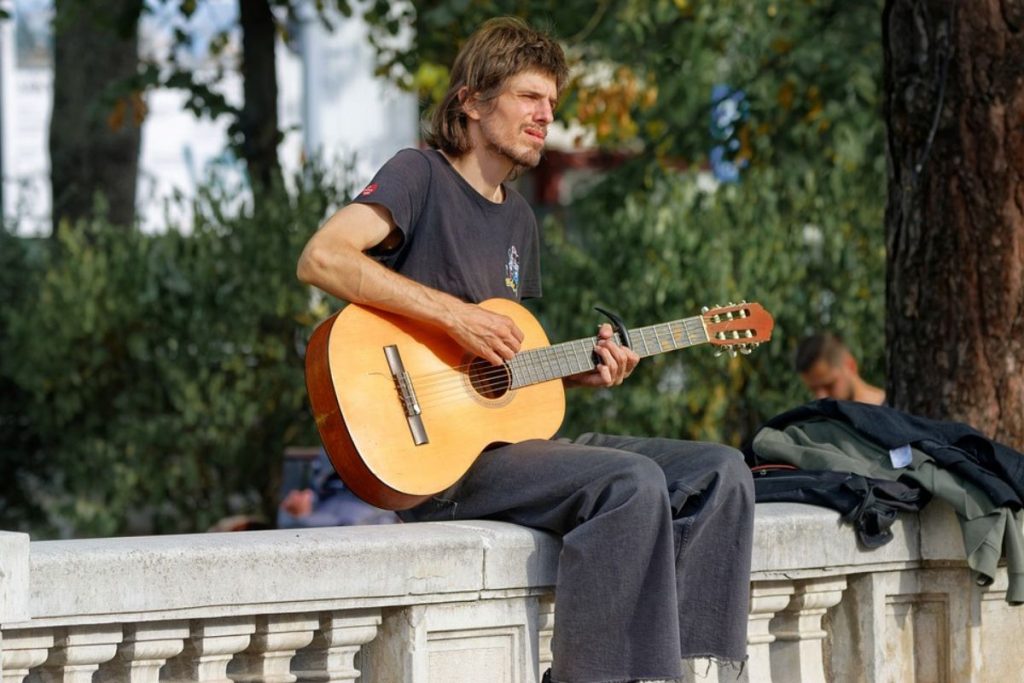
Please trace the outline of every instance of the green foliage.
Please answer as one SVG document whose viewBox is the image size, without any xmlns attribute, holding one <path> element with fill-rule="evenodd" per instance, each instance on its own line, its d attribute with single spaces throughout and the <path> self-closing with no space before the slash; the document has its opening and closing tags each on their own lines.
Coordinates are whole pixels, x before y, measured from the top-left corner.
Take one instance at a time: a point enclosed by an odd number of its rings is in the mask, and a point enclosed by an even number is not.
<svg viewBox="0 0 1024 683">
<path fill-rule="evenodd" d="M 653 3 L 619 2 L 618 20 L 609 26 L 607 40 L 591 42 L 581 49 L 584 69 L 588 60 L 606 60 L 630 66 L 637 78 L 649 81 L 658 94 L 652 106 L 633 106 L 631 113 L 641 149 L 665 157 L 697 161 L 707 153 L 712 87 L 720 83 L 743 91 L 750 106 L 749 118 L 739 130 L 744 148 L 740 153 L 757 163 L 813 166 L 821 160 L 833 161 L 851 125 L 861 134 L 877 120 L 881 65 L 880 2 L 846 3 L 836 0 L 809 0 L 780 3 L 769 0 L 714 2 L 665 0 Z M 566 116 L 579 115 L 578 92 L 568 98 Z M 611 143 L 622 139 L 622 133 L 610 136 Z"/>
<path fill-rule="evenodd" d="M 387 13 L 378 8 L 368 14 L 382 74 L 436 102 L 446 87 L 447 69 L 464 39 L 487 18 L 512 14 L 548 30 L 562 41 L 575 74 L 557 115 L 561 120 L 588 125 L 603 146 L 628 148 L 670 165 L 697 163 L 707 155 L 712 86 L 722 84 L 745 91 L 751 112 L 738 134 L 743 143 L 742 157 L 755 163 L 799 165 L 804 170 L 820 162 L 858 165 L 869 158 L 863 155 L 864 132 L 878 122 L 881 64 L 881 0 L 856 4 L 839 0 L 714 0 L 602 0 L 593 3 L 557 2 L 550 0 L 433 0 Z M 400 26 L 412 29 L 414 38 L 408 42 L 391 39 Z M 882 154 L 881 137 L 873 137 L 869 156 Z"/>
<path fill-rule="evenodd" d="M 211 183 L 194 204 L 191 232 L 173 228 L 156 235 L 114 228 L 101 218 L 62 228 L 34 267 L 22 247 L 13 270 L 23 278 L 19 297 L 3 309 L 0 342 L 0 383 L 16 392 L 20 404 L 4 403 L 1 455 L 5 476 L 0 488 L 0 528 L 29 528 L 41 536 L 81 536 L 202 530 L 227 513 L 273 511 L 281 457 L 286 445 L 317 443 L 313 423 L 306 410 L 301 351 L 315 321 L 308 288 L 295 279 L 294 268 L 301 248 L 325 216 L 349 194 L 349 183 L 314 174 L 297 190 L 268 197 L 252 210 L 235 189 Z M 5 233 L 5 261 L 8 246 L 24 242 Z"/>
<path fill-rule="evenodd" d="M 567 435 L 589 430 L 684 437 L 738 444 L 766 419 L 809 398 L 790 366 L 797 342 L 807 333 L 827 325 L 842 330 L 864 362 L 865 376 L 878 382 L 882 351 L 884 266 L 882 208 L 872 183 L 884 181 L 876 171 L 860 178 L 838 170 L 824 180 L 809 172 L 795 177 L 767 167 L 753 171 L 739 185 L 719 187 L 715 192 L 702 191 L 694 173 L 666 172 L 652 179 L 648 189 L 621 194 L 610 177 L 577 203 L 570 224 L 549 218 L 545 227 L 547 241 L 545 289 L 550 294 L 537 305 L 554 341 L 589 335 L 601 316 L 590 309 L 595 305 L 618 311 L 632 328 L 698 315 L 700 308 L 744 299 L 761 303 L 776 319 L 773 339 L 749 355 L 715 357 L 708 346 L 648 358 L 623 386 L 601 392 L 573 391 L 564 431 Z"/>
<path fill-rule="evenodd" d="M 31 429 L 23 407 L 30 401 L 29 393 L 13 381 L 7 374 L 0 370 L 0 474 L 0 513 L 5 519 L 0 522 L 0 528 L 13 528 L 8 524 L 15 519 L 24 524 L 37 520 L 39 515 L 32 504 L 31 497 L 25 489 L 17 484 L 17 473 L 23 472 L 27 474 L 39 471 L 41 465 L 35 458 L 39 445 L 38 437 Z M 33 283 L 38 281 L 45 241 L 18 238 L 0 228 L 0 321 L 0 364 L 10 353 L 11 346 L 6 317 L 28 294 Z"/>
</svg>

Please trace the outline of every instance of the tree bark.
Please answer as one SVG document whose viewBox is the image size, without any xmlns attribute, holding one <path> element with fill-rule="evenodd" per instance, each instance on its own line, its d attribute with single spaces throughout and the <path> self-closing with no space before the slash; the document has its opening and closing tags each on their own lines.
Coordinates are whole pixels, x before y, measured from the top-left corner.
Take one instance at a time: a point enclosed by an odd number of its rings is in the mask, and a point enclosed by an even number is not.
<svg viewBox="0 0 1024 683">
<path fill-rule="evenodd" d="M 966 422 L 999 441 L 1024 450 L 1024 0 L 887 0 L 883 16 L 885 111 L 888 140 L 888 203 L 886 213 L 887 274 L 886 278 L 887 396 L 893 406 L 922 416 Z"/>
<path fill-rule="evenodd" d="M 137 27 L 143 0 L 56 0 L 55 19 L 53 103 L 49 139 L 51 174 L 52 219 L 54 233 L 62 220 L 75 221 L 92 215 L 96 193 L 103 194 L 108 204 L 108 219 L 115 224 L 131 226 L 134 222 L 141 130 L 144 108 L 141 96 L 130 87 L 138 71 Z"/>
<path fill-rule="evenodd" d="M 237 125 L 242 137 L 242 154 L 245 159 L 254 191 L 270 186 L 279 181 L 281 172 L 276 150 L 282 138 L 279 128 L 277 105 L 278 95 L 275 52 L 276 25 L 268 0 L 239 0 L 239 7 L 243 46 L 243 62 L 242 66 L 244 103 Z"/>
</svg>

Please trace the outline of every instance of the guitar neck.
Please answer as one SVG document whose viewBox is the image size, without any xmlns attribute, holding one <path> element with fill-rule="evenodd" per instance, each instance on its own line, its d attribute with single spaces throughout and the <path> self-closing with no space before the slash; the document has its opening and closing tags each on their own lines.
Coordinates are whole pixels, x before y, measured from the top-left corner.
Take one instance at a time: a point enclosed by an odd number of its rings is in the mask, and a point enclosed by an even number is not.
<svg viewBox="0 0 1024 683">
<path fill-rule="evenodd" d="M 599 364 L 594 352 L 597 336 L 523 351 L 506 364 L 512 375 L 511 388 L 517 388 L 565 377 L 592 370 Z M 632 350 L 642 358 L 701 344 L 710 341 L 701 316 L 694 317 L 628 330 Z M 613 337 L 617 344 L 623 342 L 617 332 Z"/>
</svg>

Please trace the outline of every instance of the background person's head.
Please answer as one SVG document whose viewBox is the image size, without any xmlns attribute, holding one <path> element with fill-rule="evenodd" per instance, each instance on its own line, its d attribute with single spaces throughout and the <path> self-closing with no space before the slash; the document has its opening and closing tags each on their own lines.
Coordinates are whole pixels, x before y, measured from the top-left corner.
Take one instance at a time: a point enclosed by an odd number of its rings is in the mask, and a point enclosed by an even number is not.
<svg viewBox="0 0 1024 683">
<path fill-rule="evenodd" d="M 860 377 L 856 360 L 839 336 L 833 333 L 825 332 L 810 336 L 802 340 L 798 346 L 794 360 L 794 368 L 807 388 L 815 399 L 826 398 L 880 404 L 884 402 L 884 391 L 869 384 Z"/>
<path fill-rule="evenodd" d="M 562 49 L 552 37 L 531 27 L 522 20 L 511 17 L 502 17 L 487 21 L 473 33 L 460 50 L 452 66 L 449 87 L 444 97 L 432 114 L 429 131 L 426 136 L 427 143 L 453 157 L 460 157 L 470 150 L 471 145 L 468 129 L 468 120 L 462 104 L 474 97 L 478 106 L 484 106 L 499 96 L 510 78 L 525 72 L 539 72 L 553 79 L 560 95 L 568 79 L 568 69 Z"/>
</svg>

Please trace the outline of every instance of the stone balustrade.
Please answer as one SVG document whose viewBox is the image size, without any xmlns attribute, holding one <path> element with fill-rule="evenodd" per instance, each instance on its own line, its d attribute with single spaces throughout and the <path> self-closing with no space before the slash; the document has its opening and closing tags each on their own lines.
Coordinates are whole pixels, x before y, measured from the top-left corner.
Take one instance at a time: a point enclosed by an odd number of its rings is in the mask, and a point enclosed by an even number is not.
<svg viewBox="0 0 1024 683">
<path fill-rule="evenodd" d="M 0 673 L 3 683 L 105 681 L 188 681 L 219 682 L 355 681 L 382 683 L 534 683 L 551 662 L 550 639 L 556 618 L 552 592 L 559 550 L 559 540 L 541 532 L 495 522 L 440 523 L 64 541 L 32 542 L 23 534 L 0 532 Z M 828 510 L 795 504 L 761 504 L 757 513 L 749 627 L 749 662 L 739 679 L 751 683 L 914 681 L 972 683 L 1022 679 L 1013 639 L 1024 626 L 1024 612 L 1005 603 L 1005 573 L 987 589 L 976 586 L 963 560 L 962 540 L 952 511 L 934 502 L 920 515 L 906 515 L 896 523 L 894 541 L 870 552 L 858 549 L 853 531 Z M 735 680 L 737 674 L 706 664 L 689 673 L 696 680 Z"/>
</svg>

